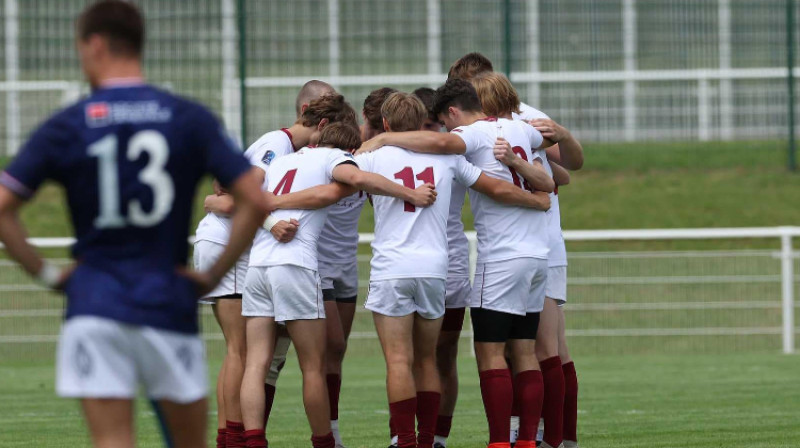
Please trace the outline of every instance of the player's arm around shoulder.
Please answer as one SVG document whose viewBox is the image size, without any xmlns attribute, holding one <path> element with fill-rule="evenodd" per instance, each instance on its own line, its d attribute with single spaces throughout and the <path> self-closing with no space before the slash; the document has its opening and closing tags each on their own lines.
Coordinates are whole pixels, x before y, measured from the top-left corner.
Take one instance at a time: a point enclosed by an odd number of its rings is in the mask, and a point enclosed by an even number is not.
<svg viewBox="0 0 800 448">
<path fill-rule="evenodd" d="M 478 179 L 470 188 L 483 194 L 498 202 L 509 205 L 530 208 L 542 211 L 547 211 L 550 207 L 550 198 L 548 193 L 540 191 L 531 193 L 506 181 L 494 178 L 482 173 Z"/>
<path fill-rule="evenodd" d="M 396 146 L 410 150 L 414 152 L 433 154 L 464 154 L 467 148 L 463 139 L 454 134 L 429 131 L 409 131 L 407 132 L 385 132 L 363 143 L 356 154 L 362 154 L 368 152 L 374 151 L 384 146 Z"/>
<path fill-rule="evenodd" d="M 264 194 L 273 197 L 275 209 L 288 209 L 311 210 L 321 209 L 334 204 L 340 200 L 359 191 L 357 188 L 335 181 L 328 184 L 316 186 L 299 191 L 278 196 L 275 196 L 268 192 Z"/>
<path fill-rule="evenodd" d="M 433 204 L 436 198 L 435 186 L 430 184 L 425 184 L 415 189 L 411 189 L 394 182 L 378 174 L 362 170 L 354 164 L 346 164 L 337 165 L 333 171 L 333 178 L 337 181 L 354 187 L 358 190 L 362 190 L 370 194 L 395 197 L 411 203 L 419 207 L 427 207 Z"/>
<path fill-rule="evenodd" d="M 497 138 L 493 151 L 496 159 L 505 165 L 519 173 L 535 190 L 549 193 L 554 191 L 555 187 L 555 183 L 545 170 L 541 160 L 534 155 L 534 160 L 529 162 L 516 155 L 509 142 L 502 138 Z"/>
<path fill-rule="evenodd" d="M 529 122 L 533 127 L 542 134 L 543 138 L 557 144 L 557 151 L 555 151 L 556 147 L 552 146 L 548 149 L 548 157 L 555 160 L 565 168 L 569 170 L 578 170 L 582 168 L 584 161 L 584 154 L 582 146 L 578 140 L 567 129 L 551 119 L 536 119 Z"/>
</svg>

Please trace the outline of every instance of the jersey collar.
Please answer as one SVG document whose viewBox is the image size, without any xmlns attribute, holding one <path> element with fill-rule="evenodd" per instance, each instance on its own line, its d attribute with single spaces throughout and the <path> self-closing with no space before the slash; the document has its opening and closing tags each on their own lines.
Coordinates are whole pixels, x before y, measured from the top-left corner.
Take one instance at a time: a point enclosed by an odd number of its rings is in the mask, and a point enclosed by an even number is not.
<svg viewBox="0 0 800 448">
<path fill-rule="evenodd" d="M 119 78 L 111 78 L 107 79 L 100 83 L 99 88 L 105 89 L 112 88 L 121 88 L 141 86 L 145 84 L 144 79 L 140 77 L 123 77 Z"/>
<path fill-rule="evenodd" d="M 280 130 L 286 134 L 286 135 L 289 139 L 291 145 L 292 145 L 294 152 L 296 152 L 300 149 L 294 146 L 293 137 L 291 133 L 288 129 L 289 128 L 281 128 Z"/>
</svg>

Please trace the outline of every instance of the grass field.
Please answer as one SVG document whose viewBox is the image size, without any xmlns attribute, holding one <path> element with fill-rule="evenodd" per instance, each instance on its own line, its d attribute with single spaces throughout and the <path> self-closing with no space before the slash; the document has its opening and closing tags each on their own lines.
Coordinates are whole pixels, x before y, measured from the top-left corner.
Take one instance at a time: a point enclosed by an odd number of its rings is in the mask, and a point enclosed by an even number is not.
<svg viewBox="0 0 800 448">
<path fill-rule="evenodd" d="M 795 447 L 800 445 L 797 405 L 800 400 L 797 373 L 800 369 L 800 356 L 747 355 L 666 357 L 658 356 L 603 357 L 585 356 L 576 361 L 580 383 L 579 414 L 579 435 L 582 446 L 589 448 L 647 448 L 670 447 L 716 448 L 740 446 L 764 448 Z M 0 394 L 3 398 L 0 415 L 0 445 L 7 448 L 36 446 L 59 447 L 86 446 L 87 438 L 76 402 L 55 398 L 53 390 L 53 366 L 30 366 L 0 367 Z M 346 361 L 340 416 L 343 437 L 350 448 L 381 447 L 387 445 L 387 408 L 384 389 L 384 366 L 378 357 L 354 357 Z M 310 447 L 308 428 L 301 404 L 300 377 L 293 358 L 279 383 L 279 391 L 268 431 L 272 447 Z M 463 357 L 460 366 L 462 390 L 450 442 L 451 447 L 483 447 L 487 439 L 487 428 L 481 404 L 476 371 L 473 360 Z M 138 403 L 137 416 L 139 447 L 161 447 L 153 413 L 144 401 Z"/>
</svg>

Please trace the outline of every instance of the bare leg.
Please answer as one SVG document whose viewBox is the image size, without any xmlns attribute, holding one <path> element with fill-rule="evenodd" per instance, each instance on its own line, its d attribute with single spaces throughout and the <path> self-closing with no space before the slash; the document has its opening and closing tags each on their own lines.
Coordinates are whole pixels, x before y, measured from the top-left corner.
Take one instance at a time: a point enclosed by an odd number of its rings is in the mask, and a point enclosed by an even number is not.
<svg viewBox="0 0 800 448">
<path fill-rule="evenodd" d="M 275 341 L 276 325 L 273 317 L 248 317 L 246 323 L 247 355 L 240 395 L 243 421 L 246 430 L 258 430 L 263 429 L 265 400 L 264 387 L 264 382 L 269 364 L 272 359 Z"/>
<path fill-rule="evenodd" d="M 337 302 L 338 310 L 344 333 L 345 338 L 346 342 L 349 338 L 351 332 L 356 310 L 356 303 L 343 303 Z"/>
<path fill-rule="evenodd" d="M 325 371 L 326 336 L 326 324 L 325 319 L 315 319 L 311 320 L 287 321 L 287 328 L 291 337 L 296 350 L 303 377 L 303 401 L 313 436 L 323 436 L 331 432 L 330 421 L 330 413 Z"/>
<path fill-rule="evenodd" d="M 174 448 L 187 448 L 206 447 L 206 434 L 207 416 L 208 408 L 206 398 L 187 404 L 181 404 L 164 400 L 160 401 L 159 405 L 163 414 Z"/>
<path fill-rule="evenodd" d="M 563 365 L 572 362 L 572 359 L 569 352 L 567 341 L 565 333 L 565 317 L 563 307 L 558 307 L 559 320 L 558 327 L 558 354 L 561 359 Z"/>
<path fill-rule="evenodd" d="M 458 396 L 458 374 L 457 365 L 458 345 L 460 338 L 460 332 L 454 331 L 442 331 L 438 337 L 436 357 L 442 392 L 439 414 L 445 416 L 452 416 L 454 412 Z"/>
<path fill-rule="evenodd" d="M 560 317 L 559 308 L 556 301 L 546 297 L 543 311 L 541 313 L 536 342 L 536 358 L 540 361 L 559 355 L 559 325 Z"/>
<path fill-rule="evenodd" d="M 133 415 L 133 402 L 129 399 L 82 399 L 81 403 L 91 436 L 93 446 L 97 448 L 134 448 Z"/>
<path fill-rule="evenodd" d="M 412 366 L 414 358 L 412 333 L 414 324 L 414 314 L 401 317 L 389 317 L 373 312 L 374 321 L 384 354 L 387 367 L 387 395 L 390 403 L 406 400 L 416 396 L 416 389 L 412 370 Z"/>
<path fill-rule="evenodd" d="M 346 346 L 345 336 L 340 318 L 337 304 L 333 301 L 328 301 L 324 303 L 326 319 L 326 327 L 327 339 L 326 354 L 327 374 L 341 375 L 342 362 Z"/>
<path fill-rule="evenodd" d="M 242 301 L 233 299 L 223 299 L 217 301 L 216 309 L 218 317 L 226 342 L 226 350 L 224 380 L 223 384 L 224 410 L 223 415 L 225 419 L 234 422 L 242 422 L 242 418 L 240 398 L 241 385 L 246 361 L 246 320 L 241 314 Z"/>
<path fill-rule="evenodd" d="M 413 357 L 413 368 L 416 390 L 441 392 L 441 385 L 436 360 L 436 342 L 440 333 L 442 319 L 425 319 L 415 314 L 414 318 L 413 341 L 414 350 Z"/>
<path fill-rule="evenodd" d="M 224 430 L 226 429 L 226 423 L 227 419 L 225 413 L 224 386 L 223 388 L 227 359 L 227 345 L 226 347 L 226 354 L 221 365 L 217 378 L 216 389 L 217 424 L 217 428 Z M 212 310 L 216 320 L 223 332 L 223 337 L 225 332 L 220 321 L 218 306 L 215 302 L 212 306 Z"/>
</svg>

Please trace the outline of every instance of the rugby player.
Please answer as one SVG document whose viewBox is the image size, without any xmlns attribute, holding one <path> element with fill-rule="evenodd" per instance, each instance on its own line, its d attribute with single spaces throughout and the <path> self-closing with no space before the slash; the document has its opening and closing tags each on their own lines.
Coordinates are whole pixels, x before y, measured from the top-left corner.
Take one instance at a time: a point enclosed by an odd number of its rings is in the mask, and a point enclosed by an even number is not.
<svg viewBox="0 0 800 448">
<path fill-rule="evenodd" d="M 57 359 L 57 391 L 61 396 L 79 398 L 95 447 L 134 447 L 133 403 L 140 385 L 151 400 L 165 431 L 166 444 L 178 447 L 205 447 L 207 377 L 203 344 L 198 334 L 197 292 L 210 292 L 247 248 L 266 212 L 257 177 L 215 118 L 204 107 L 145 84 L 140 66 L 145 32 L 143 19 L 136 7 L 127 2 L 108 0 L 93 4 L 82 13 L 77 22 L 77 45 L 83 71 L 93 90 L 90 96 L 54 115 L 34 133 L 18 157 L 0 177 L 0 238 L 12 257 L 47 286 L 63 289 L 67 295 L 66 320 L 59 339 Z M 24 229 L 18 219 L 18 210 L 48 178 L 64 185 L 78 242 L 72 249 L 77 264 L 65 272 L 43 261 L 26 242 Z M 188 256 L 188 229 L 196 186 L 204 174 L 211 173 L 234 195 L 238 205 L 229 222 L 234 234 L 203 272 L 179 276 Z"/>
<path fill-rule="evenodd" d="M 248 250 L 214 290 L 204 297 L 204 301 L 211 304 L 225 340 L 225 355 L 217 382 L 217 448 L 232 448 L 244 446 L 244 428 L 239 398 L 246 355 L 245 336 L 245 320 L 242 314 L 242 296 L 249 257 Z M 215 193 L 206 197 L 204 203 L 207 214 L 199 223 L 195 237 L 194 254 L 195 269 L 202 270 L 214 263 L 230 237 L 230 221 L 228 217 L 234 208 L 233 199 L 214 181 Z M 269 416 L 279 372 L 285 361 L 290 341 L 285 331 L 280 331 L 276 344 L 279 349 L 275 356 L 264 386 L 267 399 L 265 421 Z M 331 86 L 321 81 L 311 80 L 300 89 L 295 104 L 298 120 L 308 108 L 311 101 L 335 92 Z M 261 137 L 249 150 L 254 153 L 263 148 L 272 148 L 273 158 L 291 153 L 295 148 L 288 143 L 288 134 L 279 132 L 270 132 Z M 294 223 L 283 222 L 273 228 L 273 234 L 277 238 L 290 238 L 298 228 Z M 324 106 L 329 110 L 321 110 L 319 114 L 334 119 L 343 103 Z M 294 131 L 299 137 L 306 132 Z M 297 144 L 305 144 L 304 139 Z"/>
<path fill-rule="evenodd" d="M 247 317 L 247 358 L 241 393 L 241 399 L 247 447 L 267 447 L 263 419 L 264 412 L 263 379 L 272 357 L 277 322 L 284 322 L 297 351 L 303 378 L 304 402 L 312 433 L 313 447 L 333 448 L 336 443 L 331 430 L 325 365 L 326 341 L 325 311 L 317 268 L 317 239 L 326 218 L 327 208 L 315 210 L 278 210 L 266 220 L 265 229 L 269 230 L 277 221 L 295 219 L 303 223 L 292 240 L 284 244 L 262 231 L 257 234 L 252 248 L 243 301 L 243 315 Z M 374 194 L 395 196 L 419 206 L 428 206 L 435 200 L 436 192 L 431 185 L 424 185 L 418 189 L 408 189 L 380 176 L 358 170 L 352 155 L 334 147 L 352 147 L 360 143 L 359 134 L 354 121 L 341 121 L 324 127 L 318 139 L 318 147 L 306 147 L 295 153 L 272 160 L 264 160 L 265 177 L 264 189 L 278 196 L 337 181 Z M 322 98 L 311 103 L 304 115 L 308 114 Z M 353 193 L 352 188 L 347 190 L 337 199 Z"/>
</svg>

